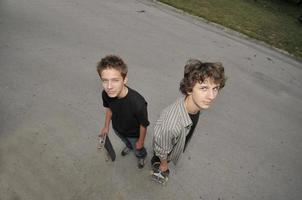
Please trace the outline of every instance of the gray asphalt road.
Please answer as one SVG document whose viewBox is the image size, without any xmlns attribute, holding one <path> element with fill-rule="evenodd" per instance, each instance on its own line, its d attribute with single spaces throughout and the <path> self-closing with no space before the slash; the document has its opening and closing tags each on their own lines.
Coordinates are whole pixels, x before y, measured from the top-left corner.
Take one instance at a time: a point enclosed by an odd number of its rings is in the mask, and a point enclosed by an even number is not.
<svg viewBox="0 0 302 200">
<path fill-rule="evenodd" d="M 182 14 L 166 7 L 149 1 L 139 0 L 60 0 L 46 1 L 24 0 L 1 0 L 0 6 L 0 200 L 50 200 L 115 199 L 119 200 L 146 199 L 258 200 L 293 200 L 302 199 L 301 123 L 302 119 L 302 64 L 290 58 L 231 32 Z M 123 57 L 129 66 L 129 86 L 134 88 L 144 95 L 149 104 L 150 125 L 146 142 L 147 150 L 151 153 L 151 140 L 154 124 L 161 110 L 180 96 L 178 86 L 186 59 L 197 58 L 207 61 L 219 61 L 223 63 L 229 78 L 226 86 L 222 91 L 214 106 L 202 115 L 190 146 L 177 167 L 171 166 L 171 178 L 166 188 L 149 181 L 149 165 L 140 171 L 136 166 L 135 156 L 121 157 L 119 153 L 123 147 L 119 139 L 111 132 L 112 141 L 118 154 L 116 162 L 106 162 L 103 154 L 96 149 L 96 136 L 104 121 L 104 112 L 100 100 L 100 84 L 95 69 L 96 64 L 105 54 L 117 54 Z"/>
</svg>

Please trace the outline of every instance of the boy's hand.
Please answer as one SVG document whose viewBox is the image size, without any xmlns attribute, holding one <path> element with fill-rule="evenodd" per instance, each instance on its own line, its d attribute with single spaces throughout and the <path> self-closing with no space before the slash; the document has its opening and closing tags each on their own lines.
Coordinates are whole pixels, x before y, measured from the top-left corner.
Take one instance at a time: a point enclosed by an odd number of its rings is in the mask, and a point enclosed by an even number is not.
<svg viewBox="0 0 302 200">
<path fill-rule="evenodd" d="M 167 160 L 161 160 L 160 167 L 159 166 L 160 171 L 164 172 L 168 170 L 168 164 Z"/>
<path fill-rule="evenodd" d="M 103 138 L 108 134 L 109 130 L 110 129 L 105 127 L 103 128 L 102 128 L 99 135 L 98 136 Z"/>
</svg>

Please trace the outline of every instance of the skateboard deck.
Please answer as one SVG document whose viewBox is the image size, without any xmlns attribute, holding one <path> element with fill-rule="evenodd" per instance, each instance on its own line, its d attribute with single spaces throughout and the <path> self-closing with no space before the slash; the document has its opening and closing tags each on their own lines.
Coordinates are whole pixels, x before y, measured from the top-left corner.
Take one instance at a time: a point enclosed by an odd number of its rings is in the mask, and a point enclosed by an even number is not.
<svg viewBox="0 0 302 200">
<path fill-rule="evenodd" d="M 99 143 L 100 143 L 99 149 L 103 149 L 104 148 L 106 152 L 107 159 L 106 160 L 112 159 L 110 160 L 115 161 L 116 157 L 116 154 L 113 147 L 111 142 L 108 136 L 106 136 L 103 138 L 100 137 Z"/>
</svg>

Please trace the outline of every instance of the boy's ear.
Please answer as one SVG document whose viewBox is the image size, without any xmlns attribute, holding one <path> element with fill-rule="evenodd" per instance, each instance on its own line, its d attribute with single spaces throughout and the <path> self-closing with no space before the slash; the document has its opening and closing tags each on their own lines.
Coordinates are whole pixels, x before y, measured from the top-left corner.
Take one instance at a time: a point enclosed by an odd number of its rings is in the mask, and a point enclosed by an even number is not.
<svg viewBox="0 0 302 200">
<path fill-rule="evenodd" d="M 124 79 L 124 84 L 127 84 L 128 80 L 128 79 L 127 75 Z"/>
<path fill-rule="evenodd" d="M 188 90 L 186 93 L 187 93 L 187 96 L 191 95 L 193 91 L 193 89 L 191 88 L 189 89 Z"/>
</svg>

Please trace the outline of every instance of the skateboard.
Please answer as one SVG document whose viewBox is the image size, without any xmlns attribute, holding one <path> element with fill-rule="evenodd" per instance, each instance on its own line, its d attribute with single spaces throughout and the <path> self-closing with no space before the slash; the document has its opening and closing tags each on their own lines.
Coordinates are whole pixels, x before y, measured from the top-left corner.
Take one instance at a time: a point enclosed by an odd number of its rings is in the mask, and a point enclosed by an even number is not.
<svg viewBox="0 0 302 200">
<path fill-rule="evenodd" d="M 99 150 L 105 149 L 106 156 L 106 160 L 107 162 L 110 158 L 113 161 L 115 161 L 116 157 L 116 154 L 113 147 L 111 142 L 108 136 L 102 137 L 104 138 L 100 137 L 99 140 L 99 144 L 98 149 L 101 149 Z"/>
<path fill-rule="evenodd" d="M 151 174 L 151 180 L 164 186 L 166 185 L 168 181 L 168 177 L 161 176 L 163 175 L 159 173 L 161 172 L 154 172 L 152 169 Z"/>
<path fill-rule="evenodd" d="M 159 163 L 155 163 L 152 165 L 152 169 L 150 173 L 151 177 L 151 180 L 155 182 L 163 185 L 164 187 L 167 184 L 168 180 L 168 178 L 169 172 L 165 172 L 165 174 L 162 173 L 159 169 Z"/>
</svg>

